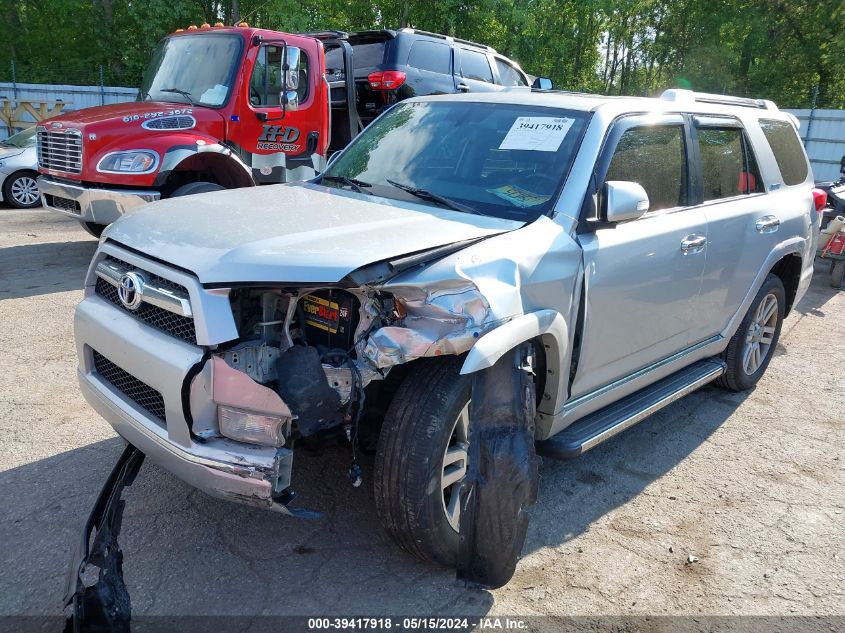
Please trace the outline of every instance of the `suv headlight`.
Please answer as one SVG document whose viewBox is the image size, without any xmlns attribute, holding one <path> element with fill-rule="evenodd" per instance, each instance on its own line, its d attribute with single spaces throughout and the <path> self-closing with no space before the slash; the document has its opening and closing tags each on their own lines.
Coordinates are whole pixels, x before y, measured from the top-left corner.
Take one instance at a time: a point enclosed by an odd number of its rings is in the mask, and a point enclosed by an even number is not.
<svg viewBox="0 0 845 633">
<path fill-rule="evenodd" d="M 133 150 L 109 153 L 100 160 L 97 166 L 97 171 L 104 173 L 132 173 L 141 174 L 153 172 L 158 167 L 159 157 L 156 152 L 149 150 Z"/>
</svg>

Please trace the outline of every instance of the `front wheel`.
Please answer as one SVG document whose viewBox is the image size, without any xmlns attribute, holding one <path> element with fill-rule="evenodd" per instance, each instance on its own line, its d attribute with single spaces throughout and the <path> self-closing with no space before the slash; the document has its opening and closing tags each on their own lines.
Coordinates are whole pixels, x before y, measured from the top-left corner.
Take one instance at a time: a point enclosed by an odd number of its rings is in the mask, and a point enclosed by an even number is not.
<svg viewBox="0 0 845 633">
<path fill-rule="evenodd" d="M 91 222 L 79 221 L 83 229 L 95 238 L 99 238 L 106 227 L 106 225 L 99 224 Z"/>
<path fill-rule="evenodd" d="M 181 186 L 174 190 L 170 197 L 179 197 L 223 190 L 226 188 L 216 183 L 201 181 L 196 182 L 191 182 Z"/>
<path fill-rule="evenodd" d="M 38 207 L 41 203 L 41 199 L 37 183 L 37 173 L 28 171 L 23 171 L 10 175 L 3 184 L 3 196 L 6 202 L 12 207 L 25 209 Z"/>
<path fill-rule="evenodd" d="M 760 380 L 768 365 L 778 342 L 785 311 L 785 292 L 781 279 L 771 273 L 763 284 L 724 353 L 724 359 L 727 365 L 726 372 L 716 381 L 719 385 L 733 391 L 743 391 L 751 388 Z"/>
<path fill-rule="evenodd" d="M 459 489 L 467 470 L 470 382 L 468 377 L 459 375 L 461 363 L 458 357 L 419 360 L 401 384 L 388 408 L 380 434 L 375 464 L 374 493 L 377 510 L 384 528 L 400 547 L 422 560 L 454 567 L 457 557 L 460 507 L 459 502 Z"/>
</svg>

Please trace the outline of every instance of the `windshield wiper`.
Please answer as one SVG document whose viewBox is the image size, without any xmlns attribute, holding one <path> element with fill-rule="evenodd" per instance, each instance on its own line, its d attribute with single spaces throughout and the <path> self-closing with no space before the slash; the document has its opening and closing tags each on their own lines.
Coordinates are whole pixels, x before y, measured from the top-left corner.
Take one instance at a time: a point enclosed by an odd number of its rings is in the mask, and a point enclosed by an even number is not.
<svg viewBox="0 0 845 633">
<path fill-rule="evenodd" d="M 321 178 L 321 182 L 325 180 L 332 182 L 338 182 L 348 186 L 358 193 L 363 193 L 362 188 L 373 186 L 367 182 L 346 176 L 328 175 L 323 175 Z"/>
<path fill-rule="evenodd" d="M 183 96 L 187 99 L 191 105 L 195 107 L 196 105 L 190 92 L 176 88 L 169 88 L 167 89 L 163 89 L 159 92 L 166 93 L 174 93 Z"/>
<path fill-rule="evenodd" d="M 398 189 L 405 191 L 421 199 L 435 202 L 450 209 L 461 212 L 475 214 L 480 214 L 478 210 L 435 193 L 419 188 L 410 185 L 397 182 L 390 179 L 386 179 L 387 182 Z"/>
</svg>

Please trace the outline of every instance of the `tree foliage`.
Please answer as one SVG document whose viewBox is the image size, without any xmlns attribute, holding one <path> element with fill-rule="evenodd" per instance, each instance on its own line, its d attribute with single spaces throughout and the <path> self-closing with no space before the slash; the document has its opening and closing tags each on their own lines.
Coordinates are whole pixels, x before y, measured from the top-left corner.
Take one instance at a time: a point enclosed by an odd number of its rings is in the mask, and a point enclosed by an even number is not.
<svg viewBox="0 0 845 633">
<path fill-rule="evenodd" d="M 193 23 L 244 20 L 253 25 L 290 32 L 333 29 L 348 30 L 410 26 L 486 43 L 518 61 L 532 74 L 552 77 L 557 88 L 615 94 L 650 95 L 669 87 L 690 87 L 697 90 L 770 98 L 784 106 L 807 107 L 816 85 L 820 107 L 845 107 L 845 74 L 841 69 L 845 47 L 845 3 L 838 0 L 581 0 L 3 0 L 0 16 L 0 79 L 10 80 L 13 59 L 18 81 L 53 83 L 97 83 L 102 66 L 105 84 L 137 85 L 153 44 L 163 35 Z"/>
</svg>

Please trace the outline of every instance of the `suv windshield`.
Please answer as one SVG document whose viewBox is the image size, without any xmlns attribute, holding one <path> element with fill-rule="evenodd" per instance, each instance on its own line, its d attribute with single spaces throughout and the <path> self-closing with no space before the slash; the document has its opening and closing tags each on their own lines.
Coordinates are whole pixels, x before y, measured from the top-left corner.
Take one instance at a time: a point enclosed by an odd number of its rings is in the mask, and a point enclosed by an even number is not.
<svg viewBox="0 0 845 633">
<path fill-rule="evenodd" d="M 459 101 L 405 102 L 393 108 L 363 132 L 326 171 L 324 182 L 328 186 L 347 187 L 353 178 L 358 190 L 389 198 L 419 201 L 424 197 L 431 205 L 448 206 L 442 199 L 473 212 L 510 219 L 530 221 L 551 209 L 570 168 L 590 113 L 537 106 Z"/>
<path fill-rule="evenodd" d="M 36 127 L 33 126 L 15 134 L 4 140 L 0 141 L 0 145 L 18 148 L 25 148 L 35 145 L 35 139 Z"/>
<path fill-rule="evenodd" d="M 147 100 L 184 103 L 212 107 L 222 107 L 228 99 L 242 44 L 240 36 L 229 34 L 204 34 L 170 37 L 161 41 L 155 49 L 145 73 L 140 92 L 140 99 Z"/>
</svg>

